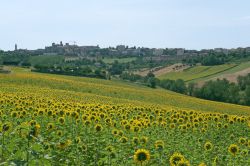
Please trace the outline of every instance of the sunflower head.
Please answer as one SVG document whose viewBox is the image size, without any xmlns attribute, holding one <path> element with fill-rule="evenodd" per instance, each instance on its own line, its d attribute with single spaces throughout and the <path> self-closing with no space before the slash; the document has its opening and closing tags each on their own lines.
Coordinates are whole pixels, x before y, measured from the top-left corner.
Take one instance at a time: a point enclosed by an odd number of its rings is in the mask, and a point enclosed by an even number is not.
<svg viewBox="0 0 250 166">
<path fill-rule="evenodd" d="M 60 149 L 64 149 L 71 145 L 71 140 L 64 140 L 66 141 L 62 141 L 58 143 L 58 148 Z"/>
<path fill-rule="evenodd" d="M 64 124 L 65 122 L 65 118 L 64 117 L 60 117 L 59 116 L 58 121 L 60 124 Z"/>
<path fill-rule="evenodd" d="M 187 160 L 182 160 L 178 162 L 177 165 L 178 166 L 190 166 L 190 162 Z"/>
<path fill-rule="evenodd" d="M 52 123 L 48 123 L 47 126 L 47 130 L 51 130 L 54 129 L 54 124 Z"/>
<path fill-rule="evenodd" d="M 101 132 L 103 129 L 102 125 L 98 124 L 95 126 L 96 133 L 97 132 Z"/>
<path fill-rule="evenodd" d="M 248 156 L 246 155 L 250 154 L 250 150 L 249 152 L 248 149 L 243 149 L 241 152 L 242 157 L 243 156 Z"/>
<path fill-rule="evenodd" d="M 1 131 L 5 132 L 9 132 L 11 130 L 12 126 L 13 125 L 9 122 L 7 122 L 1 125 L 0 133 Z"/>
<path fill-rule="evenodd" d="M 78 150 L 81 152 L 86 152 L 87 150 L 87 146 L 84 144 L 82 144 L 78 146 Z"/>
<path fill-rule="evenodd" d="M 134 145 L 138 145 L 139 143 L 139 138 L 137 137 L 133 137 L 132 141 Z"/>
<path fill-rule="evenodd" d="M 116 136 L 117 136 L 119 131 L 117 129 L 113 129 L 112 132 L 113 135 Z"/>
<path fill-rule="evenodd" d="M 107 152 L 111 153 L 115 151 L 113 146 L 109 145 L 111 146 L 109 146 L 105 148 Z"/>
<path fill-rule="evenodd" d="M 140 127 L 138 126 L 133 126 L 133 131 L 135 132 L 139 132 L 140 131 Z"/>
<path fill-rule="evenodd" d="M 206 142 L 204 145 L 204 149 L 207 151 L 209 151 L 213 149 L 213 144 L 210 142 Z"/>
<path fill-rule="evenodd" d="M 158 140 L 155 142 L 155 146 L 156 150 L 163 150 L 164 148 L 164 141 L 160 140 Z"/>
<path fill-rule="evenodd" d="M 128 142 L 128 138 L 124 136 L 123 136 L 118 140 L 122 143 L 127 143 Z"/>
<path fill-rule="evenodd" d="M 143 136 L 140 140 L 142 144 L 146 144 L 148 141 L 148 137 Z"/>
<path fill-rule="evenodd" d="M 239 151 L 239 147 L 235 144 L 231 144 L 228 148 L 229 153 L 231 153 L 234 157 Z"/>
<path fill-rule="evenodd" d="M 207 165 L 203 162 L 198 165 L 199 166 L 205 166 Z"/>
<path fill-rule="evenodd" d="M 243 145 L 246 144 L 247 140 L 246 138 L 242 137 L 239 138 L 239 143 Z"/>
<path fill-rule="evenodd" d="M 81 139 L 78 135 L 78 137 L 76 137 L 74 141 L 76 144 L 80 144 L 81 143 Z"/>
<path fill-rule="evenodd" d="M 63 131 L 62 130 L 58 130 L 56 133 L 58 137 L 59 135 L 59 137 L 63 135 Z"/>
<path fill-rule="evenodd" d="M 16 111 L 12 111 L 11 114 L 12 117 L 14 118 L 18 116 L 18 113 Z"/>
<path fill-rule="evenodd" d="M 170 158 L 170 165 L 172 166 L 176 166 L 180 161 L 185 160 L 185 158 L 182 154 L 175 152 Z"/>
<path fill-rule="evenodd" d="M 141 164 L 145 162 L 148 162 L 150 159 L 150 154 L 148 150 L 143 149 L 139 149 L 135 152 L 134 157 L 134 161 L 137 163 L 141 163 Z"/>
</svg>

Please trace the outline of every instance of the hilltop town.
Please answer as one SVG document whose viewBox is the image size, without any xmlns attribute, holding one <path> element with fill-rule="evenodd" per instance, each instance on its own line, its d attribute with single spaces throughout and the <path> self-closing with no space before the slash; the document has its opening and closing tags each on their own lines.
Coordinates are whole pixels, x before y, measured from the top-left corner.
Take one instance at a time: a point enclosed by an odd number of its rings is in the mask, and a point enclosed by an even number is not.
<svg viewBox="0 0 250 166">
<path fill-rule="evenodd" d="M 115 47 L 102 48 L 98 46 L 100 45 L 94 46 L 79 46 L 74 43 L 74 44 L 65 43 L 65 45 L 62 41 L 58 44 L 56 43 L 52 43 L 51 46 L 47 46 L 43 49 L 30 50 L 26 49 L 18 49 L 17 44 L 15 46 L 15 51 L 5 51 L 10 54 L 16 52 L 16 53 L 25 54 L 33 56 L 38 55 L 62 55 L 70 57 L 102 57 L 143 57 L 154 61 L 171 60 L 176 59 L 180 60 L 185 58 L 194 57 L 201 57 L 206 56 L 212 54 L 222 54 L 226 55 L 239 54 L 239 55 L 250 54 L 250 47 L 243 48 L 241 47 L 228 49 L 226 48 L 202 49 L 203 50 L 190 50 L 182 48 L 153 48 L 139 47 L 133 46 L 135 47 L 131 47 L 124 45 L 118 45 Z"/>
</svg>

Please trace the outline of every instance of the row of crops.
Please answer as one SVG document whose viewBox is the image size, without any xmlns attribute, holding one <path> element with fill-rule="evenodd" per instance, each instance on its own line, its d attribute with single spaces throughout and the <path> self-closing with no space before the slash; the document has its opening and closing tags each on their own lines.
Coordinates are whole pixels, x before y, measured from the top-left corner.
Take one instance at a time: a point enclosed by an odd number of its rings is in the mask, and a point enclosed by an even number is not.
<svg viewBox="0 0 250 166">
<path fill-rule="evenodd" d="M 226 65 L 208 66 L 198 66 L 192 67 L 180 72 L 172 72 L 165 74 L 161 76 L 160 75 L 160 79 L 169 79 L 173 80 L 182 79 L 185 81 L 189 81 L 197 79 L 199 79 L 213 75 L 223 72 L 232 68 L 236 66 L 235 64 L 224 64 Z"/>
</svg>

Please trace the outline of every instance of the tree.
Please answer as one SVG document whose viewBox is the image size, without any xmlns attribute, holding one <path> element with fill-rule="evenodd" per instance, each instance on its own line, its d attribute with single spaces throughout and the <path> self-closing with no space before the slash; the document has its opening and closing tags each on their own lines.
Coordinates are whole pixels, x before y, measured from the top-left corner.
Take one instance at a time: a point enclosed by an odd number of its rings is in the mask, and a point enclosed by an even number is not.
<svg viewBox="0 0 250 166">
<path fill-rule="evenodd" d="M 153 72 L 150 71 L 147 75 L 147 77 L 155 77 L 155 74 L 154 76 Z"/>
<path fill-rule="evenodd" d="M 245 92 L 245 98 L 244 101 L 245 99 L 245 104 L 250 106 L 250 86 L 247 86 Z"/>
<path fill-rule="evenodd" d="M 249 86 L 250 84 L 250 73 L 246 76 L 239 76 L 237 79 L 237 81 L 241 90 L 245 90 L 248 84 Z"/>
<path fill-rule="evenodd" d="M 191 96 L 193 96 L 194 95 L 197 84 L 193 82 L 190 82 L 187 87 L 187 94 Z"/>
<path fill-rule="evenodd" d="M 186 89 L 185 82 L 181 79 L 177 79 L 173 85 L 173 91 L 184 94 L 186 93 Z"/>
<path fill-rule="evenodd" d="M 156 86 L 156 82 L 157 82 L 156 78 L 152 77 L 149 77 L 148 82 L 148 86 L 152 88 L 155 88 Z"/>
<path fill-rule="evenodd" d="M 123 70 L 123 65 L 121 64 L 116 60 L 112 65 L 110 69 L 109 70 L 110 74 L 113 75 L 118 75 L 122 74 Z"/>
<path fill-rule="evenodd" d="M 226 102 L 238 104 L 240 101 L 240 90 L 239 85 L 238 87 L 235 83 L 231 83 L 228 88 L 227 95 L 226 94 L 227 98 Z"/>
</svg>

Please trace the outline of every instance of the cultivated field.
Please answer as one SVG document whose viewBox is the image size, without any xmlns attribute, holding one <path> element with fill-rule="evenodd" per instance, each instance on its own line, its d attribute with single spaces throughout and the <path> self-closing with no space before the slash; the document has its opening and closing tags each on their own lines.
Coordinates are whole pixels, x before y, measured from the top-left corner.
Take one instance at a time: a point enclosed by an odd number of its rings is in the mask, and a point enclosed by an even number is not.
<svg viewBox="0 0 250 166">
<path fill-rule="evenodd" d="M 226 65 L 210 66 L 197 66 L 189 68 L 179 72 L 173 72 L 169 73 L 159 76 L 160 79 L 169 79 L 173 80 L 182 79 L 185 81 L 193 81 L 197 79 L 200 79 L 215 75 L 216 74 L 223 72 L 232 68 L 236 66 L 235 64 L 224 64 Z"/>
<path fill-rule="evenodd" d="M 190 97 L 159 89 L 152 89 L 132 84 L 96 79 L 33 73 L 21 68 L 12 68 L 11 74 L 0 74 L 0 137 L 1 141 L 0 152 L 0 165 L 7 165 L 126 165 L 230 165 L 245 166 L 250 164 L 250 107 L 241 106 L 203 100 Z"/>
</svg>

